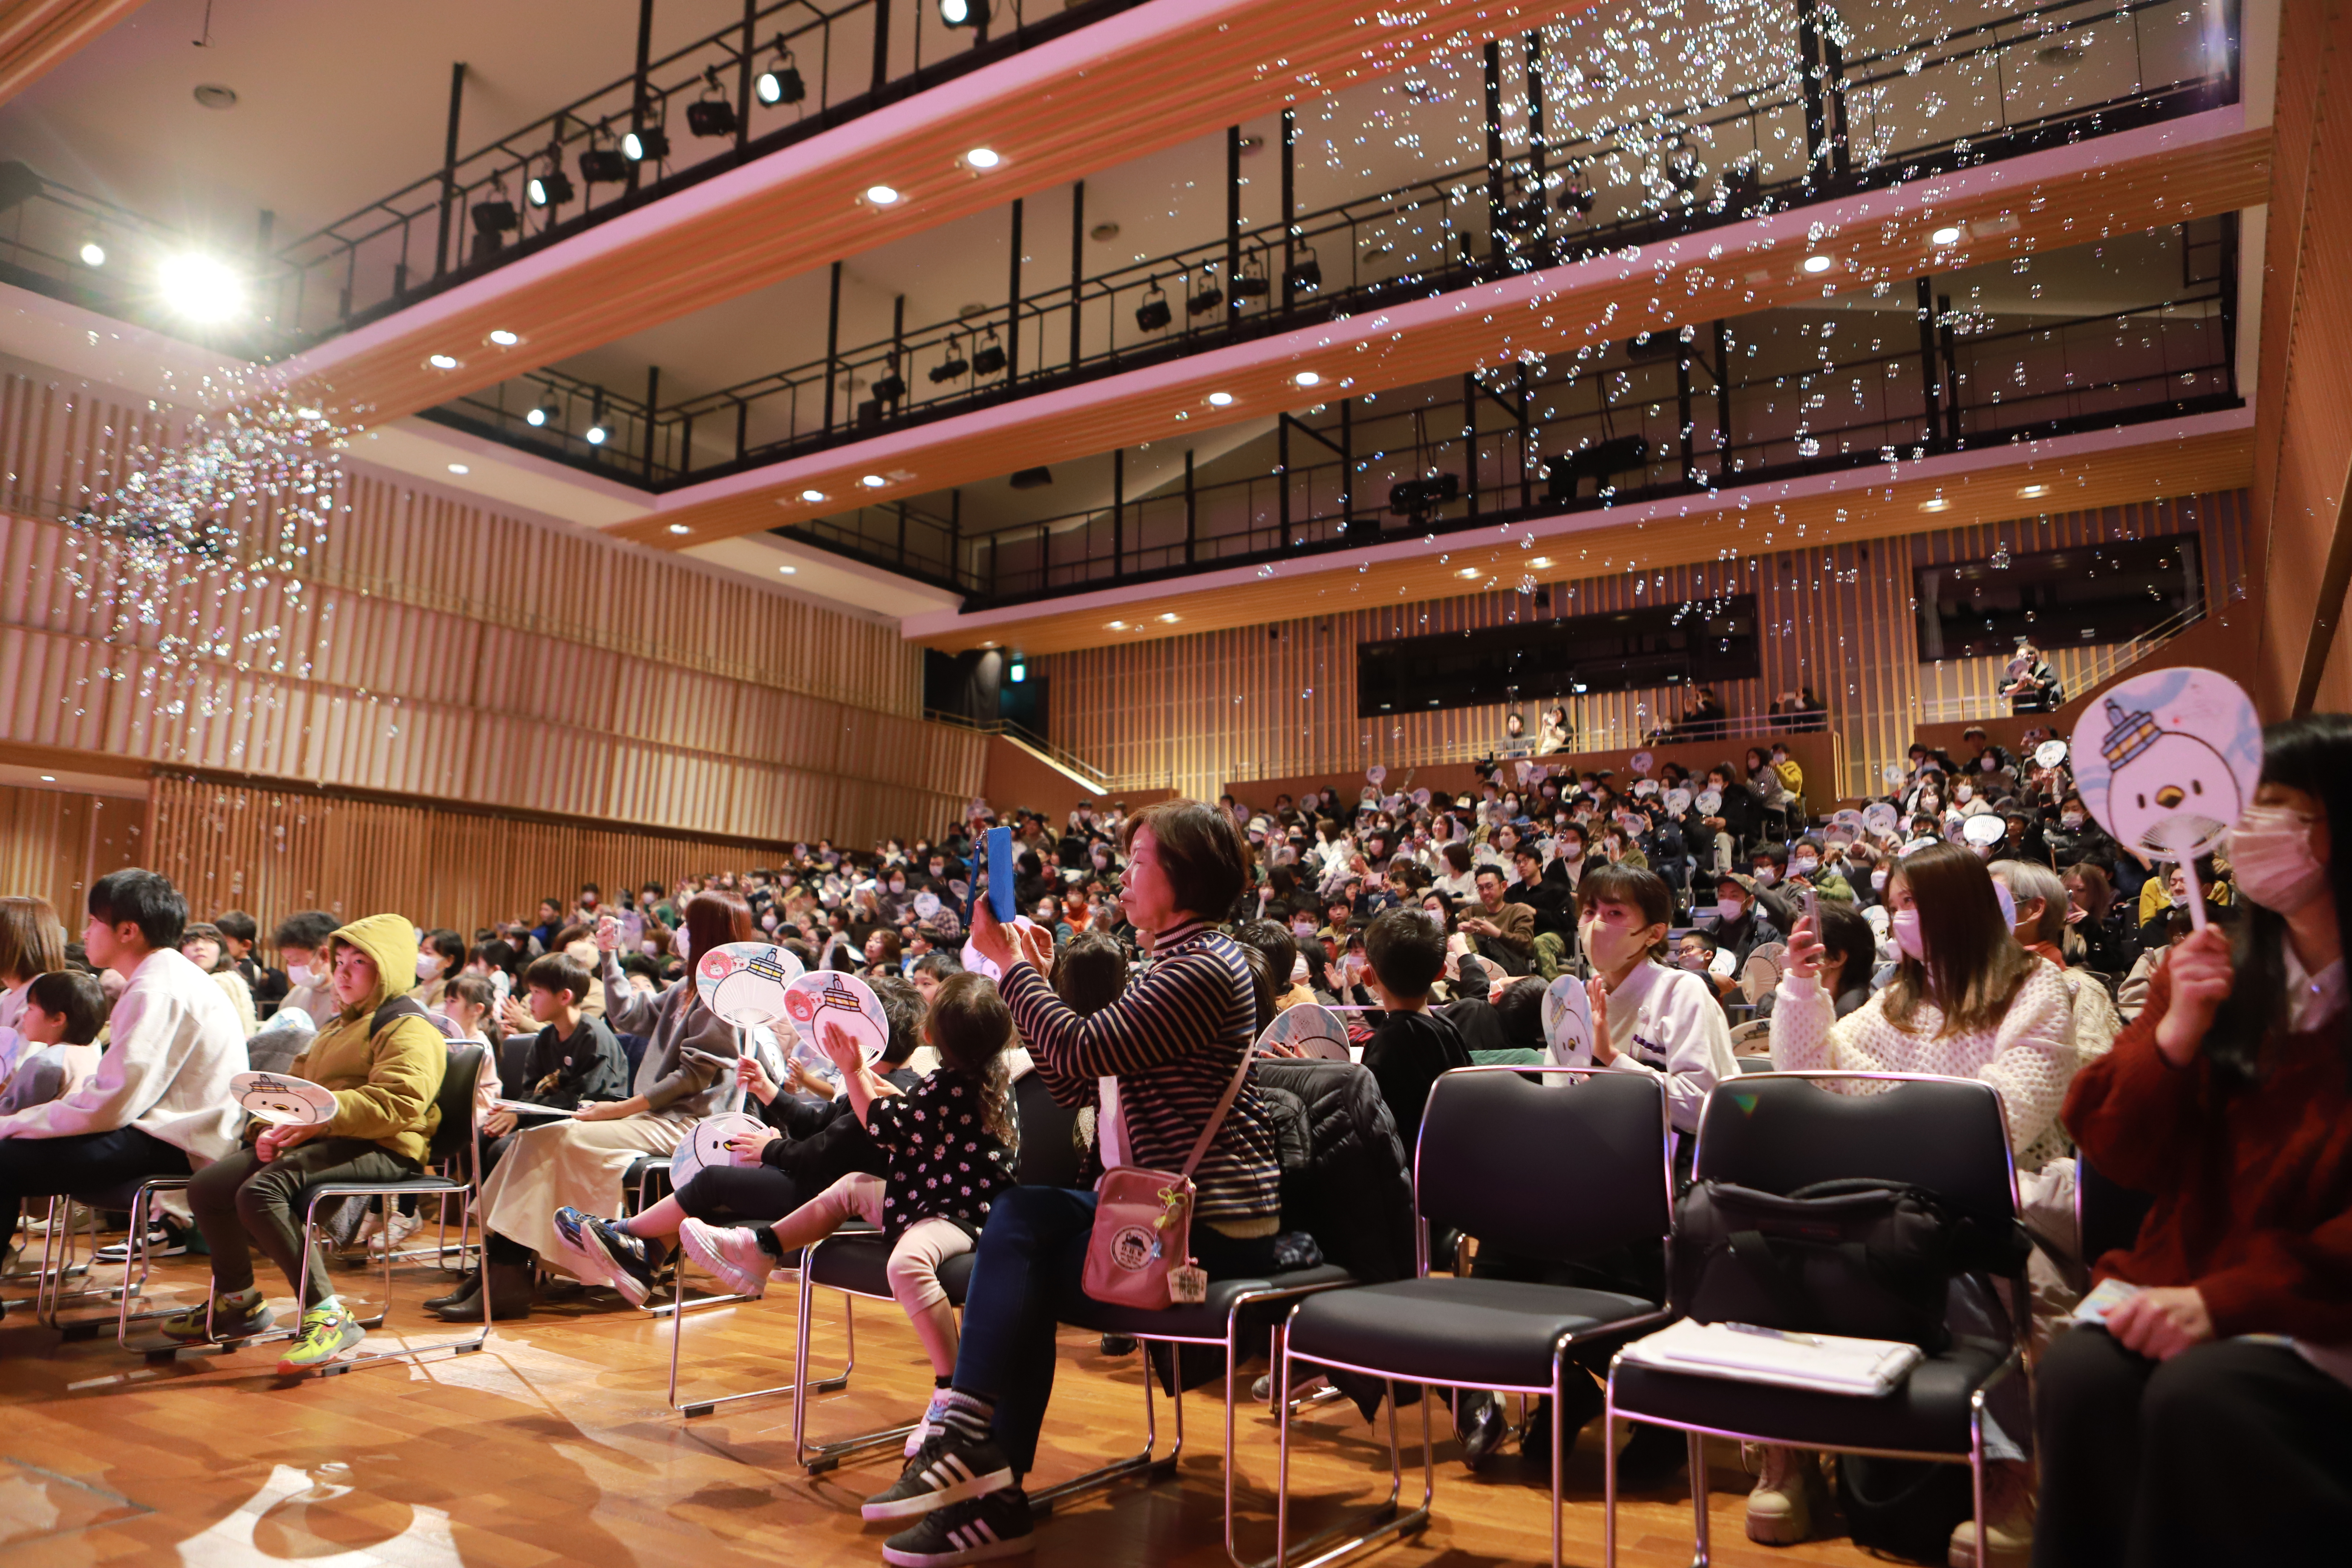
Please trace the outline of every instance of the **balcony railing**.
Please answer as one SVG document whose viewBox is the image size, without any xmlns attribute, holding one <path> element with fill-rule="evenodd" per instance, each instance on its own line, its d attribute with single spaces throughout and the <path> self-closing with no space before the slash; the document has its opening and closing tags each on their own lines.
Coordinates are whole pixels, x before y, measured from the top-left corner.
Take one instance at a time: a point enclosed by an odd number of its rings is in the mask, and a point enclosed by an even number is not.
<svg viewBox="0 0 2352 1568">
<path fill-rule="evenodd" d="M 1836 195 L 2185 114 L 2233 100 L 2237 92 L 2234 5 L 2179 5 L 2176 0 L 2066 0 L 1923 42 L 1906 41 L 1835 59 L 1824 89 L 1801 73 L 1656 123 L 1647 118 L 1530 142 L 1517 152 L 1268 225 L 1241 226 L 1171 253 L 1056 284 L 1013 283 L 1003 304 L 929 323 L 658 407 L 648 436 L 610 430 L 601 447 L 585 443 L 581 412 L 530 426 L 532 409 L 570 409 L 579 399 L 553 373 L 536 373 L 433 410 L 433 418 L 662 489 L 1258 336 Z M 1528 62 L 1528 103 L 1540 106 L 1548 70 L 1538 51 Z M 1227 178 L 1241 180 L 1239 129 L 1228 132 Z M 1500 123 L 1499 82 L 1489 71 L 1487 117 Z M 1286 117 L 1282 185 L 1288 201 L 1293 146 Z M 1019 254 L 1023 203 L 1007 209 L 1014 253 Z M 1071 216 L 1074 230 L 1084 224 L 1083 184 Z"/>
</svg>

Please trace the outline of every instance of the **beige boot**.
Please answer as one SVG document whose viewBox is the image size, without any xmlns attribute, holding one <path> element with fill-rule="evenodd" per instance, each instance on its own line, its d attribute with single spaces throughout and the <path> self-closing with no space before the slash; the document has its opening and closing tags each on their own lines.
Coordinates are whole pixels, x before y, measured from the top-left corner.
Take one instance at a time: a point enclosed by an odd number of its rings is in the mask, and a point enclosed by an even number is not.
<svg viewBox="0 0 2352 1568">
<path fill-rule="evenodd" d="M 1762 1471 L 1746 1507 L 1746 1531 L 1750 1540 L 1763 1544 L 1788 1545 L 1803 1542 L 1811 1534 L 1814 1514 L 1826 1500 L 1826 1487 L 1816 1455 L 1811 1451 L 1772 1445 L 1761 1446 Z"/>
<path fill-rule="evenodd" d="M 1983 1568 L 2022 1568 L 2030 1558 L 2035 1511 L 2035 1498 L 2030 1465 L 2021 1462 L 1992 1461 L 1986 1466 L 1985 1500 L 1990 1555 L 1982 1559 Z M 1973 1519 L 1963 1521 L 1953 1531 L 1948 1551 L 1948 1568 L 1979 1568 L 1976 1525 Z"/>
</svg>

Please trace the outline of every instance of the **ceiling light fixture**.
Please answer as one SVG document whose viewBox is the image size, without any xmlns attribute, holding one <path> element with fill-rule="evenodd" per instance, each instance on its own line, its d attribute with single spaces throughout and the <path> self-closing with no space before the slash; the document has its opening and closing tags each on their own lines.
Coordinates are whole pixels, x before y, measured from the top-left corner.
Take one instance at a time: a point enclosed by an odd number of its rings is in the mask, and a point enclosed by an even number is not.
<svg viewBox="0 0 2352 1568">
<path fill-rule="evenodd" d="M 469 466 L 462 463 L 449 463 L 446 470 L 453 475 L 464 476 L 470 472 Z"/>
<path fill-rule="evenodd" d="M 593 424 L 584 432 L 583 438 L 591 446 L 599 446 L 604 444 L 608 437 L 608 431 L 600 424 Z"/>
<path fill-rule="evenodd" d="M 2021 498 L 2031 499 L 2038 498 L 2049 494 L 2051 486 L 2042 483 L 2033 483 L 2022 487 L 2016 492 Z"/>
<path fill-rule="evenodd" d="M 1550 558 L 1547 556 L 1538 556 L 1531 559 L 1530 564 L 1534 567 L 1539 569 L 1545 569 L 1550 567 L 1553 563 Z"/>
<path fill-rule="evenodd" d="M 668 526 L 668 531 L 675 535 L 683 535 L 691 532 L 689 525 L 679 523 L 673 523 Z"/>
<path fill-rule="evenodd" d="M 1466 579 L 1475 579 L 1481 575 L 1480 569 L 1474 566 L 1462 568 L 1456 574 L 1461 577 Z"/>
<path fill-rule="evenodd" d="M 950 28 L 974 28 L 983 26 L 989 18 L 990 7 L 986 0 L 938 0 L 938 16 L 942 25 Z"/>
<path fill-rule="evenodd" d="M 56 782 L 56 775 L 39 775 L 41 782 Z"/>
<path fill-rule="evenodd" d="M 622 137 L 620 144 L 623 156 L 632 163 L 660 162 L 669 156 L 670 145 L 666 130 L 658 126 L 628 132 Z"/>
<path fill-rule="evenodd" d="M 1215 392 L 1208 395 L 1206 400 L 1211 406 L 1223 407 L 1232 405 L 1234 399 L 1232 394 L 1223 392 Z"/>
<path fill-rule="evenodd" d="M 759 102 L 770 106 L 801 102 L 806 96 L 805 84 L 794 63 L 791 51 L 780 32 L 774 42 L 776 60 L 756 79 L 754 91 Z"/>
<path fill-rule="evenodd" d="M 533 407 L 525 416 L 527 424 L 535 428 L 544 426 L 556 421 L 560 416 L 559 411 L 551 405 Z"/>
<path fill-rule="evenodd" d="M 1302 371 L 1294 376 L 1295 384 L 1303 387 L 1313 387 L 1320 384 L 1321 378 L 1318 373 L 1312 371 Z"/>
<path fill-rule="evenodd" d="M 544 208 L 567 203 L 573 197 L 575 191 L 569 176 L 551 163 L 551 166 L 544 174 L 532 176 L 525 183 L 526 201 L 534 208 Z"/>
<path fill-rule="evenodd" d="M 829 499 L 825 492 L 814 489 L 805 489 L 801 493 L 800 500 L 809 503 L 822 503 Z"/>
<path fill-rule="evenodd" d="M 448 372 L 462 368 L 462 362 L 455 356 L 446 353 L 437 353 L 428 356 L 425 363 L 428 367 L 439 372 Z"/>
<path fill-rule="evenodd" d="M 778 571 L 782 574 L 796 574 L 798 568 L 793 565 L 787 564 L 779 566 Z"/>
<path fill-rule="evenodd" d="M 1816 254 L 1806 258 L 1802 264 L 1803 270 L 1810 274 L 1820 274 L 1827 271 L 1835 264 L 1830 257 Z"/>
<path fill-rule="evenodd" d="M 1162 613 L 1157 617 L 1163 624 L 1176 624 L 1180 618 L 1175 613 Z"/>
<path fill-rule="evenodd" d="M 1930 237 L 1932 244 L 1938 247 L 1949 247 L 1957 244 L 1963 237 L 1963 230 L 1958 226 L 1944 226 L 1934 230 Z"/>
<path fill-rule="evenodd" d="M 159 268 L 158 280 L 163 300 L 174 312 L 192 321 L 208 323 L 225 321 L 241 312 L 245 303 L 245 287 L 236 272 L 217 258 L 196 253 L 187 253 L 166 258 Z"/>
<path fill-rule="evenodd" d="M 869 474 L 861 477 L 860 484 L 868 489 L 877 489 L 886 487 L 888 481 L 884 476 L 877 474 Z"/>
<path fill-rule="evenodd" d="M 107 254 L 103 247 L 94 240 L 81 246 L 78 256 L 84 265 L 94 268 L 103 267 L 107 258 Z"/>
<path fill-rule="evenodd" d="M 1117 631 L 1125 630 L 1128 624 L 1121 620 L 1115 620 L 1108 624 L 1107 629 Z"/>
<path fill-rule="evenodd" d="M 900 193 L 894 187 L 881 183 L 868 187 L 865 194 L 867 200 L 877 206 L 885 206 L 897 204 L 900 199 Z"/>
<path fill-rule="evenodd" d="M 522 340 L 519 334 L 509 330 L 499 329 L 489 331 L 486 340 L 492 345 L 502 348 L 509 348 L 519 345 Z"/>
<path fill-rule="evenodd" d="M 983 170 L 994 169 L 1003 163 L 1002 156 L 991 147 L 977 147 L 968 151 L 964 160 L 970 166 Z"/>
<path fill-rule="evenodd" d="M 1948 509 L 1951 503 L 1947 498 L 1936 497 L 1920 504 L 1919 510 L 1926 512 L 1940 512 Z"/>
</svg>

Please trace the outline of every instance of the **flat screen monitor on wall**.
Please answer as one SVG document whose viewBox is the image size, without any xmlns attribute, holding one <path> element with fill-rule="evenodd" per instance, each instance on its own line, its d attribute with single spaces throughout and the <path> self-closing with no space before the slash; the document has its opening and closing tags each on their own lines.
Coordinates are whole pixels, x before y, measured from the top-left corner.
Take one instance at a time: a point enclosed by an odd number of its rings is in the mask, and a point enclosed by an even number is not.
<svg viewBox="0 0 2352 1568">
<path fill-rule="evenodd" d="M 1921 662 L 2010 655 L 2021 640 L 2031 638 L 2043 650 L 2119 643 L 2179 626 L 2201 614 L 2205 597 L 2200 538 L 2194 532 L 2086 545 L 2038 553 L 1919 566 L 1915 573 Z"/>
<path fill-rule="evenodd" d="M 1760 674 L 1753 595 L 1605 614 L 1601 613 L 1362 644 L 1358 648 L 1359 715 L 1365 717 L 1521 701 L 1535 704 L 1583 693 L 1655 689 L 1753 678 Z"/>
</svg>

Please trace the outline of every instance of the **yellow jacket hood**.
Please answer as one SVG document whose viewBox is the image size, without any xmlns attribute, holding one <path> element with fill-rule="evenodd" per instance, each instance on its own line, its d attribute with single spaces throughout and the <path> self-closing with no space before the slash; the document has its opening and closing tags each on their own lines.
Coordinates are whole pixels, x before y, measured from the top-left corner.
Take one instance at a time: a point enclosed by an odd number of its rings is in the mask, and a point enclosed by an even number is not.
<svg viewBox="0 0 2352 1568">
<path fill-rule="evenodd" d="M 419 937 L 415 928 L 402 916 L 390 913 L 367 916 L 339 928 L 330 940 L 355 946 L 374 963 L 379 984 L 354 1006 L 342 1009 L 345 1015 L 370 1015 L 392 998 L 405 994 L 414 987 Z"/>
</svg>

